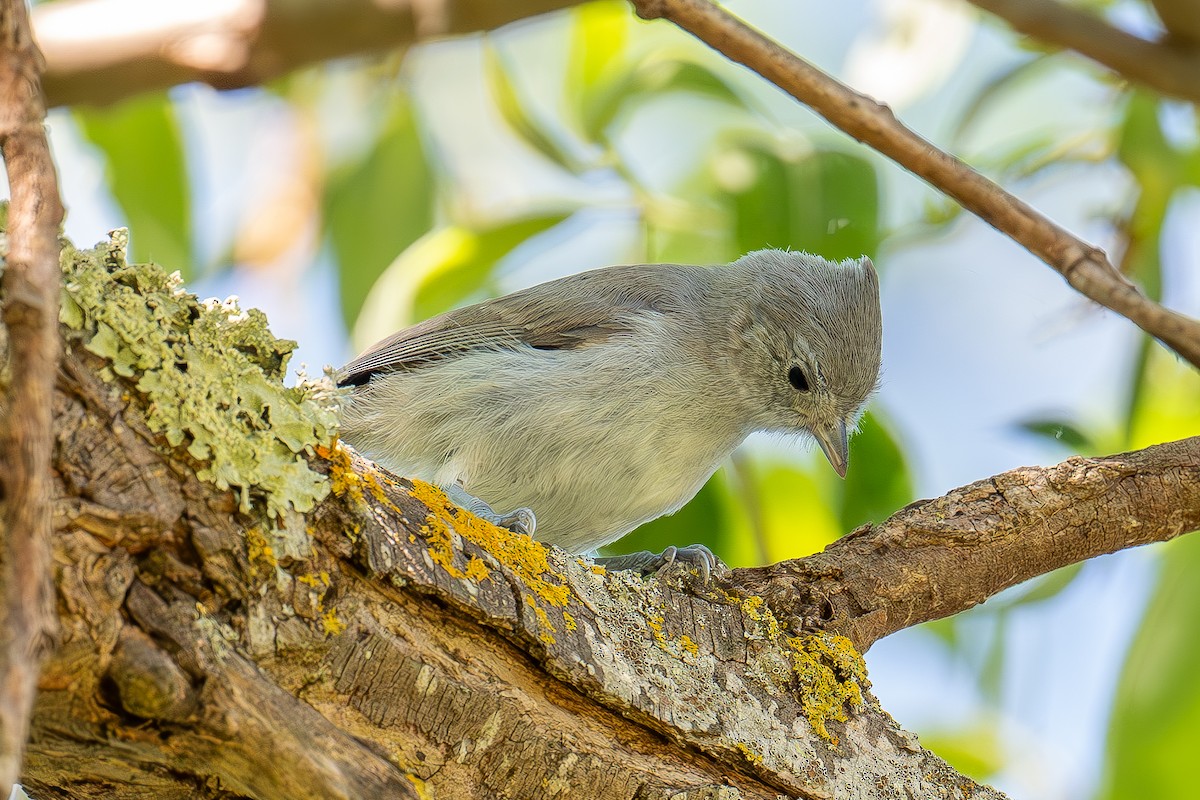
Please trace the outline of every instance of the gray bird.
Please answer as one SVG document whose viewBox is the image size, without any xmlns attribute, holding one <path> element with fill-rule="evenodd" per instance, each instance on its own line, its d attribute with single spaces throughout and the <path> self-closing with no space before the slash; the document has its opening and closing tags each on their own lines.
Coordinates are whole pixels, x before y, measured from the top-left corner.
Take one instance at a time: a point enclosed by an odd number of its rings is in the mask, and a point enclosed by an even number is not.
<svg viewBox="0 0 1200 800">
<path fill-rule="evenodd" d="M 417 477 L 447 489 L 455 501 L 496 522 L 577 553 L 586 553 L 612 542 L 646 522 L 679 509 L 694 496 L 725 458 L 752 432 L 806 433 L 814 437 L 835 470 L 844 477 L 848 463 L 848 437 L 878 381 L 881 349 L 881 320 L 877 276 L 869 258 L 835 263 L 804 253 L 762 249 L 720 267 L 663 264 L 608 267 L 577 274 L 434 317 L 382 340 L 340 370 L 339 385 L 352 388 L 343 413 L 342 438 L 396 474 Z M 694 546 L 657 555 L 640 554 L 610 566 L 659 566 L 681 556 L 711 565 L 707 549 Z"/>
</svg>

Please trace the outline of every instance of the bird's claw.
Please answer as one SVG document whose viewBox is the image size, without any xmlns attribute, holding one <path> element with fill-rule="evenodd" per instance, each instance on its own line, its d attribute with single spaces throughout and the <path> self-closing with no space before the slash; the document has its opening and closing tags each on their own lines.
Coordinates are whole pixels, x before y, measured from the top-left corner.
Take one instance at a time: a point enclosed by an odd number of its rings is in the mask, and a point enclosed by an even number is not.
<svg viewBox="0 0 1200 800">
<path fill-rule="evenodd" d="M 643 574 L 658 573 L 675 563 L 679 563 L 697 569 L 703 582 L 709 583 L 713 572 L 724 566 L 706 545 L 693 544 L 683 547 L 669 546 L 660 553 L 644 551 L 618 556 L 596 558 L 594 562 L 611 570 L 637 570 Z"/>
<path fill-rule="evenodd" d="M 527 507 L 522 507 L 503 514 L 497 512 L 485 501 L 468 493 L 461 485 L 454 484 L 445 488 L 448 497 L 456 504 L 480 518 L 496 526 L 505 528 L 517 534 L 525 534 L 532 537 L 536 529 L 536 519 L 533 510 Z"/>
<path fill-rule="evenodd" d="M 533 510 L 527 507 L 522 507 L 502 515 L 494 515 L 495 519 L 490 520 L 499 527 L 503 527 L 515 533 L 533 536 L 536 529 L 536 518 Z"/>
</svg>

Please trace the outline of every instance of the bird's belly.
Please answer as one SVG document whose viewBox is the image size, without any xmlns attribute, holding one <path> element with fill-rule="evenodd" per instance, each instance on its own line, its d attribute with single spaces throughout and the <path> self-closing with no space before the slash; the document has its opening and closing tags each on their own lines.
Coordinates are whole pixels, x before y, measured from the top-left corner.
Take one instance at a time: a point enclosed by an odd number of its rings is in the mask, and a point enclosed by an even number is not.
<svg viewBox="0 0 1200 800">
<path fill-rule="evenodd" d="M 435 386 L 423 386 L 418 372 L 383 379 L 396 382 L 385 395 L 393 400 L 385 407 L 361 402 L 348 416 L 347 440 L 397 473 L 422 478 L 444 486 L 456 483 L 503 514 L 519 507 L 531 507 L 537 518 L 536 539 L 582 553 L 613 541 L 642 523 L 678 509 L 692 497 L 743 436 L 716 428 L 702 397 L 689 393 L 666 399 L 658 386 L 609 380 L 573 367 L 568 374 L 543 374 L 533 381 L 524 370 L 520 377 L 489 366 L 489 381 L 460 382 L 453 395 L 446 394 L 444 375 Z"/>
</svg>

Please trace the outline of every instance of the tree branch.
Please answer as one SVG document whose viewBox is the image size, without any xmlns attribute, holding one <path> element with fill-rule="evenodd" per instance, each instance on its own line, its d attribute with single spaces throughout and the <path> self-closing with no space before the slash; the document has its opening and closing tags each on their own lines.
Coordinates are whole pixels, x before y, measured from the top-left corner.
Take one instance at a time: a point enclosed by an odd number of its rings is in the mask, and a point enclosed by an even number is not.
<svg viewBox="0 0 1200 800">
<path fill-rule="evenodd" d="M 262 84 L 296 69 L 326 60 L 401 48 L 435 37 L 493 29 L 514 21 L 575 4 L 581 0 L 510 0 L 500 3 L 477 0 L 325 0 L 321 2 L 271 2 L 260 0 L 214 3 L 163 3 L 152 0 L 64 0 L 33 7 L 34 27 L 48 66 L 43 81 L 51 105 L 106 105 L 136 94 L 198 81 L 222 90 Z"/>
<path fill-rule="evenodd" d="M 1111 265 L 1102 251 L 1080 240 L 955 157 L 939 149 L 897 121 L 888 107 L 838 82 L 706 0 L 632 0 L 640 16 L 648 19 L 665 17 L 734 61 L 744 64 L 807 105 L 837 127 L 897 162 L 1042 259 L 1085 296 L 1123 315 L 1176 351 L 1194 365 L 1200 366 L 1200 322 L 1166 309 L 1144 296 Z"/>
<path fill-rule="evenodd" d="M 1150 0 L 1167 30 L 1171 42 L 1193 47 L 1200 47 L 1200 16 L 1197 12 L 1195 3 L 1190 0 Z"/>
<path fill-rule="evenodd" d="M 1192 42 L 1182 38 L 1158 42 L 1146 40 L 1113 26 L 1089 11 L 1051 0 L 968 0 L 973 4 L 1004 20 L 1016 31 L 1051 46 L 1072 50 L 1112 70 L 1125 79 L 1142 84 L 1161 93 L 1200 104 L 1200 50 Z M 1200 19 L 1194 4 L 1188 3 L 1186 17 L 1190 20 Z M 1174 27 L 1181 32 L 1187 30 L 1181 23 Z"/>
<path fill-rule="evenodd" d="M 41 58 L 31 38 L 24 0 L 5 0 L 0 7 L 0 145 L 7 170 L 11 199 L 8 211 L 8 241 L 0 287 L 3 293 L 3 323 L 7 333 L 8 387 L 5 412 L 0 416 L 0 508 L 4 509 L 0 532 L 0 710 L 0 796 L 7 797 L 19 775 L 40 668 L 56 630 L 50 567 L 52 418 L 51 407 L 60 350 L 58 334 L 58 232 L 63 213 L 53 165 L 43 127 L 45 113 L 39 81 Z"/>
<path fill-rule="evenodd" d="M 454 506 L 434 487 L 390 476 L 331 440 L 320 393 L 282 387 L 286 353 L 255 314 L 196 301 L 155 266 L 127 266 L 119 235 L 113 243 L 65 259 L 69 352 L 54 401 L 57 422 L 55 563 L 63 643 L 44 668 L 23 780 L 36 798 L 227 798 L 230 791 L 259 798 L 399 796 L 407 780 L 419 796 L 538 797 L 567 793 L 592 800 L 662 800 L 676 796 L 772 800 L 777 797 L 886 799 L 901 785 L 913 796 L 998 800 L 1002 795 L 962 777 L 900 729 L 871 696 L 862 661 L 843 637 L 788 632 L 759 598 L 712 586 L 689 588 L 683 570 L 649 579 L 605 571 L 581 558 L 486 524 Z M 316 481 L 330 491 L 322 500 L 309 491 Z"/>
<path fill-rule="evenodd" d="M 1098 458 L 1073 458 L 1049 468 L 1021 468 L 957 489 L 938 499 L 914 503 L 876 527 L 866 526 L 834 543 L 819 555 L 759 568 L 734 570 L 733 583 L 763 597 L 778 612 L 847 636 L 863 651 L 885 635 L 920 623 L 956 614 L 1007 588 L 1061 567 L 1130 547 L 1171 539 L 1200 528 L 1200 436 L 1128 453 Z"/>
</svg>

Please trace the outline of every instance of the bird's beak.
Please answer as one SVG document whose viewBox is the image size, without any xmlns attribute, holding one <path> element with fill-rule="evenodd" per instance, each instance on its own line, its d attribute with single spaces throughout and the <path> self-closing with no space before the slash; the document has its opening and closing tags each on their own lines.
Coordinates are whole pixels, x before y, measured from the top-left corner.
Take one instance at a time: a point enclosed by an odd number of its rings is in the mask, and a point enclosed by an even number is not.
<svg viewBox="0 0 1200 800">
<path fill-rule="evenodd" d="M 845 478 L 848 465 L 848 433 L 846 423 L 843 419 L 833 425 L 826 428 L 814 428 L 812 433 L 829 462 L 840 477 Z"/>
</svg>

